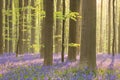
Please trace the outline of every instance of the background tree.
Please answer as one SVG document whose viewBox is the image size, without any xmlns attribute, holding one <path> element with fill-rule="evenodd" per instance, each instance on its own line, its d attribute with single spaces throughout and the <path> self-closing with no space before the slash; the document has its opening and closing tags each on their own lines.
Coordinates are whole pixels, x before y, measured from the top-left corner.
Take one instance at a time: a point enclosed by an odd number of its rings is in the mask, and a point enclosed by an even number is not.
<svg viewBox="0 0 120 80">
<path fill-rule="evenodd" d="M 61 61 L 64 62 L 64 57 L 65 45 L 65 39 L 64 41 L 65 37 L 65 23 L 66 19 L 63 19 L 62 26 L 63 24 L 62 31 L 62 46 L 61 57 Z M 65 18 L 65 9 L 66 11 L 65 7 L 66 9 L 65 0 L 63 0 L 63 13 L 62 13 Z"/>
<path fill-rule="evenodd" d="M 3 6 L 3 0 L 0 0 L 0 54 L 3 54 L 3 16 L 2 12 Z"/>
<path fill-rule="evenodd" d="M 91 69 L 95 69 L 96 67 L 96 0 L 83 0 L 82 3 L 82 27 L 81 40 L 81 44 L 80 48 L 81 47 L 80 62 L 80 68 L 85 68 L 86 66 Z"/>
<path fill-rule="evenodd" d="M 118 28 L 119 26 L 118 33 L 119 31 L 118 36 L 118 52 L 120 55 L 120 7 L 119 9 L 119 24 Z"/>
<path fill-rule="evenodd" d="M 45 33 L 45 29 L 44 31 L 45 27 L 44 29 L 45 23 L 45 18 L 43 17 L 41 21 L 41 40 L 40 44 L 41 42 L 40 52 L 41 56 L 39 57 L 43 58 L 45 53 L 44 52 L 44 47 L 45 49 L 44 43 L 45 39 L 44 41 Z M 45 9 L 45 2 L 43 1 L 42 11 L 46 10 Z"/>
<path fill-rule="evenodd" d="M 35 51 L 34 45 L 36 45 L 35 37 L 36 38 L 35 36 L 36 32 L 35 19 L 35 1 L 33 0 L 31 0 L 31 4 L 32 8 L 31 13 L 31 27 L 32 25 L 31 30 L 31 52 L 34 53 Z"/>
<path fill-rule="evenodd" d="M 19 0 L 19 9 L 20 7 L 19 12 L 19 34 L 18 38 L 17 47 L 16 55 L 20 54 L 24 54 L 24 48 L 23 44 L 24 46 L 24 40 L 23 42 L 24 36 L 24 28 L 23 24 L 24 22 L 24 18 L 23 13 L 24 15 L 23 11 L 23 7 L 22 9 L 23 5 L 23 0 Z"/>
<path fill-rule="evenodd" d="M 9 1 L 7 0 L 5 0 L 5 48 L 4 49 L 5 53 L 9 53 L 9 16 L 8 18 L 9 10 Z"/>
<path fill-rule="evenodd" d="M 116 28 L 115 19 L 115 0 L 113 0 L 113 5 L 112 3 L 113 9 L 113 34 L 112 47 L 112 54 L 114 57 L 115 53 L 115 46 L 116 36 L 115 32 Z"/>
<path fill-rule="evenodd" d="M 8 19 L 9 23 L 9 40 L 8 38 L 9 42 L 9 53 L 13 53 L 13 44 L 14 46 L 13 41 L 13 26 L 14 28 L 12 20 L 13 19 L 12 14 L 13 10 L 12 6 L 13 4 L 13 0 L 8 0 L 9 5 L 8 3 L 9 7 L 8 5 L 9 11 L 9 15 Z"/>
<path fill-rule="evenodd" d="M 112 53 L 111 52 L 111 0 L 108 0 L 108 54 Z"/>
<path fill-rule="evenodd" d="M 61 52 L 61 41 L 62 35 L 61 37 L 62 29 L 61 31 L 62 27 L 62 20 L 60 19 L 56 19 L 56 24 L 55 37 L 55 53 L 57 53 Z M 56 0 L 56 12 L 58 13 L 62 13 L 62 0 Z"/>
</svg>

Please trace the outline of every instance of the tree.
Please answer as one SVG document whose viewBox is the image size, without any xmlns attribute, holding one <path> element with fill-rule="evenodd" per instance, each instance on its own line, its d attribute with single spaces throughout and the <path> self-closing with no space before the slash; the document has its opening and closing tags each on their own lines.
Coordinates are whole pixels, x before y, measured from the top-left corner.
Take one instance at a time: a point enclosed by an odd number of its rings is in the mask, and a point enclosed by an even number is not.
<svg viewBox="0 0 120 80">
<path fill-rule="evenodd" d="M 9 9 L 8 5 L 9 7 L 9 2 L 7 0 L 3 1 L 5 2 L 5 13 L 6 11 L 5 18 L 5 47 L 4 51 L 7 53 L 9 53 L 9 20 L 7 12 L 8 13 L 9 13 Z"/>
<path fill-rule="evenodd" d="M 24 46 L 23 48 L 24 41 L 23 43 L 24 35 L 24 31 L 23 33 L 24 29 L 23 22 L 24 24 L 23 20 L 24 22 L 23 17 L 24 19 L 23 14 L 23 8 L 22 10 L 23 4 L 23 0 L 19 0 L 19 9 L 20 7 L 19 12 L 19 35 L 18 39 L 16 52 L 16 56 L 18 56 L 18 54 L 24 54 Z"/>
<path fill-rule="evenodd" d="M 44 0 L 45 6 L 45 13 L 46 13 L 45 17 L 45 21 L 44 30 L 45 30 L 44 35 L 45 37 L 44 38 L 45 42 L 44 40 L 44 48 L 45 46 L 44 50 L 44 54 L 45 52 L 44 57 L 44 65 L 52 65 L 53 57 L 53 24 L 54 20 L 53 16 L 54 8 L 54 0 Z"/>
<path fill-rule="evenodd" d="M 111 0 L 109 0 L 108 5 L 108 17 L 109 15 L 108 19 L 109 17 L 108 22 L 108 54 L 112 53 L 111 52 Z"/>
<path fill-rule="evenodd" d="M 116 28 L 115 17 L 115 0 L 113 0 L 113 5 L 112 3 L 113 9 L 113 34 L 112 47 L 112 56 L 116 55 L 115 54 L 115 46 L 116 36 L 115 32 Z"/>
<path fill-rule="evenodd" d="M 64 62 L 64 57 L 65 45 L 64 46 L 65 40 L 64 41 L 65 35 L 65 23 L 66 19 L 63 19 L 63 23 L 62 26 L 63 24 L 62 31 L 62 46 L 61 57 L 61 61 Z M 65 16 L 65 11 L 66 5 L 65 4 L 65 0 L 63 0 L 63 16 Z"/>
<path fill-rule="evenodd" d="M 56 19 L 56 24 L 55 37 L 55 53 L 57 53 L 61 52 L 61 34 L 62 24 L 62 20 L 60 19 Z M 56 5 L 56 11 L 59 12 L 57 13 L 62 12 L 62 0 L 57 0 Z"/>
<path fill-rule="evenodd" d="M 90 68 L 88 69 L 93 69 L 93 71 L 96 67 L 96 0 L 83 0 L 82 3 L 82 27 L 81 40 L 81 44 L 80 48 L 81 46 L 80 61 L 80 69 L 82 69 L 86 67 Z"/>
<path fill-rule="evenodd" d="M 100 40 L 99 44 L 100 42 L 99 47 L 99 52 L 102 52 L 103 50 L 103 43 L 102 45 L 103 41 L 102 39 L 104 38 L 102 37 L 103 33 L 103 25 L 102 27 L 103 23 L 103 0 L 101 0 L 101 5 L 100 18 Z"/>
<path fill-rule="evenodd" d="M 77 44 L 80 44 L 81 37 L 81 26 L 82 18 L 78 17 L 77 20 L 77 26 L 76 31 L 77 29 L 76 33 L 77 33 L 76 39 L 77 37 L 77 42 L 76 40 Z M 82 7 L 82 0 L 77 0 L 77 10 L 79 14 L 80 17 L 82 14 L 82 9 L 81 11 Z M 80 45 L 77 47 L 77 54 L 81 53 L 80 52 Z"/>
<path fill-rule="evenodd" d="M 72 46 L 77 43 L 77 21 L 74 20 L 70 18 L 70 22 L 68 23 L 70 23 L 69 28 L 69 45 L 68 43 L 69 47 L 68 54 L 68 59 L 72 61 L 76 60 L 77 48 L 77 46 Z M 77 0 L 70 0 L 70 11 L 73 12 L 77 12 Z M 78 27 L 79 27 L 79 26 L 78 25 Z"/>
<path fill-rule="evenodd" d="M 0 54 L 3 54 L 3 35 L 2 37 L 3 33 L 3 22 L 2 24 L 3 18 L 2 12 L 3 6 L 3 0 L 0 0 Z"/>
<path fill-rule="evenodd" d="M 42 28 L 41 26 L 41 40 L 40 44 L 41 42 L 40 53 L 40 57 L 43 58 L 45 53 L 44 52 L 44 47 L 45 49 L 44 44 L 45 39 L 44 41 L 45 33 L 44 35 L 45 29 L 44 31 L 45 27 L 44 29 L 45 21 L 44 17 L 42 17 L 41 24 Z M 45 2 L 43 1 L 42 11 L 43 10 L 45 10 Z"/>
<path fill-rule="evenodd" d="M 12 17 L 13 19 L 12 14 L 12 4 L 13 0 L 8 0 L 9 6 L 9 15 L 8 19 L 9 23 L 9 40 L 8 38 L 9 42 L 9 53 L 12 53 L 13 51 L 13 26 L 14 28 L 12 21 Z"/>
<path fill-rule="evenodd" d="M 118 28 L 118 31 L 119 33 L 118 33 L 118 53 L 120 54 L 120 10 L 119 10 L 119 28 Z M 119 8 L 120 9 L 120 8 Z"/>
<path fill-rule="evenodd" d="M 32 17 L 31 22 L 31 26 L 32 24 L 31 30 L 31 34 L 32 32 L 31 37 L 31 52 L 34 53 L 35 51 L 34 45 L 36 45 L 35 37 L 36 38 L 35 36 L 36 32 L 35 19 L 35 8 L 34 10 L 35 6 L 35 1 L 33 0 L 31 0 L 31 5 L 33 9 L 31 11 L 31 16 L 32 14 L 31 19 Z"/>
</svg>

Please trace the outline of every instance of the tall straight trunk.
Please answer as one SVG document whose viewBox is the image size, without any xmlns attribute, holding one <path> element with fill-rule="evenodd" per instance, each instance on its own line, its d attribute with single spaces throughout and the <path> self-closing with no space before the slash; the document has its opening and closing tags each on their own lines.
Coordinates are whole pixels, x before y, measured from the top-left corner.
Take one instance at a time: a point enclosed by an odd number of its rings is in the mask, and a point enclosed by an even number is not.
<svg viewBox="0 0 120 80">
<path fill-rule="evenodd" d="M 37 44 L 35 38 L 36 38 L 35 35 L 36 37 L 36 32 L 35 19 L 35 8 L 34 10 L 35 6 L 35 1 L 33 0 L 31 0 L 31 5 L 33 9 L 31 11 L 31 19 L 32 17 L 31 22 L 31 27 L 32 25 L 31 30 L 31 34 L 32 32 L 31 37 L 31 52 L 34 53 L 35 51 L 35 45 Z"/>
<path fill-rule="evenodd" d="M 53 17 L 54 11 L 54 0 L 44 0 L 45 4 L 45 13 L 46 11 L 45 22 L 44 28 L 45 30 L 44 34 L 45 38 L 44 36 L 45 41 L 44 42 L 44 48 L 45 46 L 44 50 L 44 54 L 45 52 L 44 57 L 44 65 L 52 65 L 53 63 L 53 29 L 54 15 Z"/>
<path fill-rule="evenodd" d="M 103 47 L 102 45 L 103 43 L 102 39 L 103 40 L 102 36 L 103 32 L 102 33 L 103 28 L 102 24 L 104 23 L 102 23 L 103 17 L 103 0 L 101 0 L 101 5 L 100 18 L 100 40 L 99 44 L 100 42 L 99 47 L 99 52 L 102 52 L 103 50 L 102 46 Z"/>
<path fill-rule="evenodd" d="M 112 3 L 113 9 L 113 34 L 112 47 L 112 56 L 116 55 L 115 54 L 115 46 L 116 36 L 115 31 L 116 27 L 115 29 L 116 26 L 115 21 L 115 0 L 113 0 L 113 5 Z"/>
<path fill-rule="evenodd" d="M 7 53 L 9 53 L 9 21 L 8 14 L 6 14 L 5 17 L 5 47 L 4 51 Z M 8 9 L 9 3 L 7 0 L 5 0 L 5 9 L 6 13 L 8 13 Z"/>
<path fill-rule="evenodd" d="M 13 29 L 12 16 L 12 4 L 13 0 L 8 0 L 9 4 L 9 18 L 8 16 L 9 20 L 9 53 L 13 53 Z"/>
<path fill-rule="evenodd" d="M 45 32 L 44 27 L 45 24 L 44 17 L 41 22 L 42 23 L 41 26 L 42 26 L 41 31 L 41 44 L 40 53 L 40 57 L 43 58 L 45 53 L 44 52 L 44 47 L 45 49 L 44 43 L 44 39 L 45 41 L 44 36 L 45 38 L 44 33 Z"/>
<path fill-rule="evenodd" d="M 55 53 L 57 53 L 61 52 L 61 34 L 62 24 L 62 20 L 58 19 L 56 19 L 56 25 L 55 38 Z M 62 0 L 57 0 L 56 9 L 57 12 L 62 12 Z"/>
<path fill-rule="evenodd" d="M 45 32 L 44 28 L 45 24 L 45 21 L 44 16 L 41 21 L 41 39 L 40 46 L 41 44 L 40 51 L 40 57 L 43 58 L 45 53 L 44 52 L 44 47 L 45 49 L 44 43 L 45 39 L 44 41 L 45 34 L 43 33 Z M 43 0 L 43 5 L 41 6 L 43 11 L 44 9 L 45 11 L 45 2 Z"/>
<path fill-rule="evenodd" d="M 19 0 L 19 9 L 20 7 L 19 12 L 19 34 L 17 43 L 16 56 L 18 56 L 18 54 L 24 54 L 24 41 L 23 43 L 24 35 L 24 25 L 23 27 L 24 20 L 23 11 L 22 6 L 23 8 L 23 1 L 25 0 Z"/>
<path fill-rule="evenodd" d="M 108 22 L 108 54 L 112 53 L 111 52 L 111 0 L 109 0 L 108 7 L 108 19 L 109 17 Z"/>
<path fill-rule="evenodd" d="M 82 27 L 81 40 L 81 44 L 80 48 L 81 47 L 80 62 L 80 69 L 82 69 L 86 67 L 88 67 L 90 69 L 94 70 L 96 67 L 96 0 L 83 0 L 82 3 Z"/>
<path fill-rule="evenodd" d="M 118 52 L 120 55 L 120 7 L 119 9 L 119 21 L 118 34 Z"/>
<path fill-rule="evenodd" d="M 3 6 L 3 0 L 0 0 L 0 54 L 3 54 L 3 16 L 2 12 Z"/>
<path fill-rule="evenodd" d="M 77 42 L 77 36 L 76 38 L 77 34 L 77 22 L 71 19 L 70 18 L 70 22 L 68 23 L 70 23 L 69 28 L 69 45 L 70 43 L 68 53 L 68 58 L 71 62 L 72 61 L 76 60 L 77 48 L 77 46 L 73 46 L 70 44 L 76 44 Z M 72 1 L 74 0 L 70 0 L 70 11 L 75 12 L 77 12 L 77 0 Z"/>
<path fill-rule="evenodd" d="M 25 14 L 23 14 L 25 18 L 24 19 L 24 25 L 23 23 L 24 29 L 24 36 L 23 34 L 24 40 L 24 45 L 22 46 L 26 47 L 24 49 L 24 53 L 28 53 L 28 49 L 29 45 L 28 46 L 29 42 L 29 39 L 30 41 L 29 36 L 29 31 L 30 27 L 29 29 L 30 23 L 28 22 L 31 20 L 28 21 L 29 16 L 28 18 L 29 12 L 29 8 L 24 8 L 26 9 L 22 12 Z M 29 4 L 29 0 L 24 0 L 24 4 L 23 8 L 28 6 Z"/>
<path fill-rule="evenodd" d="M 76 35 L 77 41 L 76 40 L 77 44 L 80 44 L 81 36 L 81 26 L 82 18 L 79 17 L 77 20 L 77 28 L 76 29 L 77 33 L 77 37 Z M 82 0 L 78 0 L 77 3 L 77 10 L 79 14 L 80 17 L 82 14 Z M 77 54 L 81 53 L 80 52 L 80 46 L 78 46 L 77 49 Z"/>
<path fill-rule="evenodd" d="M 62 27 L 63 25 L 62 30 L 62 46 L 61 57 L 61 61 L 64 62 L 64 57 L 65 45 L 64 46 L 65 42 L 65 23 L 66 19 L 63 19 L 63 22 Z M 66 5 L 65 4 L 65 0 L 63 0 L 63 16 L 65 16 L 65 11 Z"/>
</svg>

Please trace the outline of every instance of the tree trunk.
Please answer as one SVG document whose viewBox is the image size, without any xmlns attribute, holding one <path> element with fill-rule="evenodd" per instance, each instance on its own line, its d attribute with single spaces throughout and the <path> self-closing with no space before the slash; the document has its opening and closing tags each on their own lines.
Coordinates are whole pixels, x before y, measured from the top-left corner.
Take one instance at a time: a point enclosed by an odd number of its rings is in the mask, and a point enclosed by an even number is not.
<svg viewBox="0 0 120 80">
<path fill-rule="evenodd" d="M 113 0 L 113 5 L 112 3 L 113 9 L 113 34 L 112 47 L 112 56 L 116 55 L 115 54 L 115 43 L 116 39 L 115 28 L 116 27 L 115 20 L 115 0 Z"/>
<path fill-rule="evenodd" d="M 23 24 L 24 22 L 23 9 L 22 10 L 23 4 L 23 0 L 19 0 L 19 9 L 20 7 L 19 12 L 19 35 L 18 39 L 16 52 L 16 56 L 18 56 L 18 54 L 24 54 L 24 45 L 23 47 L 24 44 L 24 40 L 23 42 L 24 36 L 24 28 Z"/>
<path fill-rule="evenodd" d="M 12 2 L 14 1 L 10 0 L 8 1 L 9 5 L 9 18 L 8 16 L 9 20 L 9 53 L 13 53 L 13 29 L 12 16 Z"/>
<path fill-rule="evenodd" d="M 68 56 L 68 60 L 73 61 L 77 60 L 76 59 L 77 50 L 77 46 L 72 46 L 75 44 L 77 44 L 77 21 L 75 21 L 71 19 L 70 18 L 70 22 L 68 23 L 70 23 L 69 28 L 69 45 Z M 77 0 L 73 1 L 74 0 L 70 0 L 70 11 L 75 12 L 77 12 Z M 72 43 L 73 45 L 71 45 Z"/>
<path fill-rule="evenodd" d="M 112 53 L 111 52 L 111 0 L 109 0 L 108 7 L 108 19 L 109 17 L 108 22 L 108 54 Z"/>
<path fill-rule="evenodd" d="M 54 0 L 44 0 L 45 4 L 45 13 L 46 11 L 45 22 L 44 28 L 45 30 L 44 34 L 45 38 L 44 36 L 45 41 L 44 42 L 44 48 L 45 46 L 44 50 L 44 54 L 45 52 L 44 57 L 44 65 L 52 65 L 53 63 L 53 29 L 54 15 L 53 17 L 54 11 Z"/>
<path fill-rule="evenodd" d="M 0 0 L 0 54 L 3 54 L 3 22 L 2 24 L 3 20 L 3 16 L 2 12 L 3 6 L 3 0 Z"/>
<path fill-rule="evenodd" d="M 35 21 L 35 8 L 34 10 L 35 6 L 35 1 L 33 0 L 31 0 L 31 5 L 33 9 L 31 11 L 31 16 L 32 14 L 31 19 L 32 17 L 31 22 L 31 27 L 32 25 L 31 30 L 31 52 L 34 53 L 35 51 L 35 45 L 37 44 L 35 40 L 36 36 L 35 38 L 36 34 L 36 30 Z"/>
<path fill-rule="evenodd" d="M 99 44 L 100 42 L 99 47 L 99 52 L 102 52 L 103 50 L 103 44 L 102 46 L 103 42 L 102 40 L 103 38 L 102 36 L 103 32 L 102 33 L 103 28 L 102 24 L 104 23 L 102 23 L 103 17 L 103 0 L 101 0 L 101 5 L 100 18 L 100 40 Z"/>
<path fill-rule="evenodd" d="M 80 69 L 82 69 L 86 67 L 87 67 L 94 70 L 96 67 L 96 0 L 83 0 L 82 3 L 82 26 L 81 41 L 81 47 L 80 45 L 81 49 L 80 62 Z"/>
<path fill-rule="evenodd" d="M 81 28 L 82 18 L 78 18 L 77 21 L 77 29 L 76 27 L 77 32 L 76 32 L 77 34 L 76 39 L 77 37 L 77 42 L 76 40 L 77 44 L 80 44 L 81 36 Z M 80 17 L 82 14 L 82 0 L 78 0 L 77 3 L 77 10 L 79 14 Z M 77 49 L 77 54 L 81 53 L 80 52 L 80 46 L 78 46 Z"/>
<path fill-rule="evenodd" d="M 61 61 L 64 62 L 64 57 L 65 45 L 64 46 L 65 42 L 65 24 L 66 18 L 65 20 L 64 18 L 63 22 L 62 26 L 63 24 L 62 31 L 62 46 L 61 57 Z M 66 5 L 65 4 L 65 0 L 63 0 L 63 16 L 65 16 L 65 11 Z"/>
<path fill-rule="evenodd" d="M 56 19 L 56 25 L 55 38 L 55 53 L 57 53 L 61 52 L 61 34 L 62 24 L 62 20 L 58 19 Z M 62 0 L 57 0 L 56 9 L 57 12 L 62 12 Z"/>
<path fill-rule="evenodd" d="M 120 55 L 120 7 L 119 9 L 119 20 L 118 33 L 118 52 Z"/>
<path fill-rule="evenodd" d="M 5 53 L 9 53 L 9 20 L 8 15 L 9 14 L 6 14 L 5 17 L 5 50 L 4 48 Z M 5 0 L 5 9 L 6 13 L 7 13 L 8 13 L 8 10 L 9 2 Z"/>
<path fill-rule="evenodd" d="M 42 18 L 41 23 L 41 39 L 40 46 L 41 44 L 40 51 L 40 57 L 43 58 L 44 58 L 44 53 L 45 55 L 44 50 L 45 47 L 44 44 L 45 39 L 44 41 L 45 33 L 44 35 L 45 29 L 44 31 L 45 22 L 45 18 Z M 45 2 L 43 0 L 43 5 L 42 8 L 43 6 L 42 10 L 45 10 Z"/>
</svg>

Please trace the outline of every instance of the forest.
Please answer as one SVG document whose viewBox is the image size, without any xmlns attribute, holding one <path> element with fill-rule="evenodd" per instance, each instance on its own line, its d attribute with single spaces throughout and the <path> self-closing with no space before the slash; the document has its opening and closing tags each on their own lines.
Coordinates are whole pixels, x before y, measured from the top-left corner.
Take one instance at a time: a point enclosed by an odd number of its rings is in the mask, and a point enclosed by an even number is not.
<svg viewBox="0 0 120 80">
<path fill-rule="evenodd" d="M 0 0 L 0 80 L 120 80 L 120 0 Z"/>
</svg>

